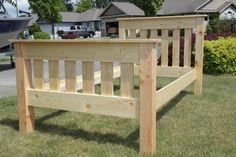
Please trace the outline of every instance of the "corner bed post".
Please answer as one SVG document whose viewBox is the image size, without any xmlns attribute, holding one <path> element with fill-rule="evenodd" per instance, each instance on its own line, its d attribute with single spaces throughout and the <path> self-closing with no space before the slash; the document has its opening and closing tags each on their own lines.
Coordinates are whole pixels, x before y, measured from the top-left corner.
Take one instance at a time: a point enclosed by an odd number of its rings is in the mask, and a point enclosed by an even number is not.
<svg viewBox="0 0 236 157">
<path fill-rule="evenodd" d="M 32 77 L 31 60 L 29 59 L 25 59 L 25 45 L 24 47 L 23 43 L 15 43 L 15 48 L 16 54 L 15 52 L 16 62 L 16 72 L 17 92 L 18 103 L 19 121 L 19 128 L 21 133 L 29 133 L 33 131 L 34 129 L 34 108 L 28 106 L 28 98 L 27 89 L 32 88 Z"/>
<path fill-rule="evenodd" d="M 197 22 L 196 39 L 196 51 L 195 62 L 196 74 L 196 78 L 197 78 L 195 82 L 195 89 L 194 93 L 198 95 L 201 95 L 202 93 L 202 86 L 203 68 L 203 62 L 204 44 L 204 31 L 205 33 L 204 26 L 204 17 L 199 17 L 198 19 L 197 17 Z"/>
<path fill-rule="evenodd" d="M 141 44 L 140 47 L 140 153 L 142 154 L 151 153 L 151 154 L 155 153 L 156 149 L 156 63 L 157 65 L 156 56 L 156 44 Z"/>
</svg>

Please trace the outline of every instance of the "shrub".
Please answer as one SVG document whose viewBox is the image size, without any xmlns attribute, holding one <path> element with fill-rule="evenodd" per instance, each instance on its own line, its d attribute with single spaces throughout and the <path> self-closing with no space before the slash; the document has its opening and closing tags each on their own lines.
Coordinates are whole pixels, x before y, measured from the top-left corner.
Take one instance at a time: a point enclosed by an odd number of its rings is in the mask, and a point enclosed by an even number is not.
<svg viewBox="0 0 236 157">
<path fill-rule="evenodd" d="M 58 30 L 57 32 L 58 36 L 62 37 L 64 35 L 64 31 L 62 30 Z"/>
<path fill-rule="evenodd" d="M 219 40 L 211 41 L 207 41 L 205 42 L 204 53 L 205 51 L 204 60 L 204 72 L 208 74 L 231 74 L 236 75 L 236 38 L 220 38 Z"/>
<path fill-rule="evenodd" d="M 34 34 L 34 38 L 37 39 L 50 39 L 50 35 L 46 32 L 35 32 Z"/>
<path fill-rule="evenodd" d="M 30 35 L 34 35 L 35 32 L 41 32 L 41 30 L 40 26 L 34 23 L 33 25 L 29 27 L 29 33 Z"/>
</svg>

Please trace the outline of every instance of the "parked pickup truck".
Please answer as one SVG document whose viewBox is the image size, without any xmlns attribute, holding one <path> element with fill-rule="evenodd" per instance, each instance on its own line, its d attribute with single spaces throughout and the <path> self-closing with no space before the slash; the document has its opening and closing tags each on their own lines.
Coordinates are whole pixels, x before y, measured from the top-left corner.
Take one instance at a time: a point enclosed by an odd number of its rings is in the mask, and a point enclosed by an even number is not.
<svg viewBox="0 0 236 157">
<path fill-rule="evenodd" d="M 90 28 L 83 28 L 82 26 L 78 25 L 74 26 L 71 26 L 69 31 L 64 31 L 64 36 L 66 36 L 68 34 L 72 34 L 72 33 L 78 37 L 82 37 L 87 38 L 89 37 L 90 38 L 94 37 L 95 33 L 94 31 L 89 29 Z"/>
</svg>

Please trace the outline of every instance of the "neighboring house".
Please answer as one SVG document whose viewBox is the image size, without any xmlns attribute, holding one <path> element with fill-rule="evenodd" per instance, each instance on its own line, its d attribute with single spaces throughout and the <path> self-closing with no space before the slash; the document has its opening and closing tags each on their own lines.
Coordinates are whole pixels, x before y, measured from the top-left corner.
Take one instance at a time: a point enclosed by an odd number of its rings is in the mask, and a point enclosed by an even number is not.
<svg viewBox="0 0 236 157">
<path fill-rule="evenodd" d="M 77 25 L 81 25 L 84 27 L 89 28 L 98 31 L 102 30 L 101 29 L 101 21 L 99 16 L 103 11 L 105 9 L 92 9 L 82 13 L 70 12 L 61 12 L 62 20 L 61 22 L 56 24 L 55 27 L 55 32 L 57 32 L 59 30 L 69 30 L 71 26 Z M 29 26 L 36 22 L 40 27 L 42 31 L 51 34 L 51 25 L 46 21 L 41 21 L 36 14 L 32 14 L 32 18 L 28 25 Z"/>
<path fill-rule="evenodd" d="M 112 34 L 118 34 L 118 23 L 117 18 L 130 17 L 137 17 L 144 16 L 144 12 L 139 8 L 133 4 L 128 2 L 112 2 L 109 6 L 104 9 L 93 9 L 86 11 L 82 13 L 70 12 L 61 12 L 62 17 L 62 21 L 59 23 L 55 25 L 55 33 L 59 30 L 69 30 L 70 26 L 77 25 L 81 25 L 84 27 L 89 28 L 96 31 L 102 31 L 102 36 L 108 36 Z M 39 20 L 37 15 L 33 14 L 33 18 L 30 23 L 31 26 L 36 20 L 36 23 L 40 26 L 42 31 L 51 34 L 51 25 L 45 21 L 41 21 Z"/>
<path fill-rule="evenodd" d="M 100 17 L 101 13 L 105 10 L 103 9 L 93 9 L 86 11 L 80 14 L 79 17 L 78 22 L 84 27 L 92 29 L 96 31 L 101 31 L 101 21 Z"/>
<path fill-rule="evenodd" d="M 222 19 L 229 19 L 236 18 L 236 0 L 165 0 L 162 7 L 158 12 L 157 15 L 178 15 L 197 14 L 205 14 L 209 15 L 214 14 L 219 14 L 219 18 Z"/>
<path fill-rule="evenodd" d="M 117 18 L 132 17 L 137 17 L 144 16 L 144 12 L 139 8 L 132 3 L 126 2 L 112 2 L 109 6 L 104 9 L 100 16 L 102 25 L 101 28 L 102 32 L 102 36 L 109 36 L 112 34 L 118 34 L 118 23 Z"/>
</svg>

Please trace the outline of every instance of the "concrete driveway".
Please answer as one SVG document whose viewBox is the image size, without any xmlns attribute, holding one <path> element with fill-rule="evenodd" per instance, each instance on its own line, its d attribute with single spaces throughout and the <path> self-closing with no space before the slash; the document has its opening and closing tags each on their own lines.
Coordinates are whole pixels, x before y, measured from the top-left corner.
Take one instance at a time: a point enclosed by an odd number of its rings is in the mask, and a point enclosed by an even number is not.
<svg viewBox="0 0 236 157">
<path fill-rule="evenodd" d="M 12 96 L 16 95 L 16 84 L 15 73 L 15 69 L 12 69 L 10 64 L 8 63 L 10 62 L 0 62 L 0 98 L 3 97 Z"/>
<path fill-rule="evenodd" d="M 15 69 L 11 68 L 11 65 L 8 63 L 10 62 L 0 62 L 0 98 L 5 97 L 11 96 L 15 96 L 16 94 L 16 82 L 15 73 Z M 48 82 L 48 65 L 46 60 L 44 63 L 44 70 L 45 82 Z M 64 79 L 64 63 L 62 62 L 60 62 L 60 79 Z M 80 75 L 81 75 L 82 70 L 81 67 L 81 62 L 77 62 L 77 74 Z M 95 62 L 95 66 L 94 70 L 96 71 L 100 70 L 100 64 Z M 114 66 L 117 66 L 119 64 L 114 64 Z"/>
</svg>

